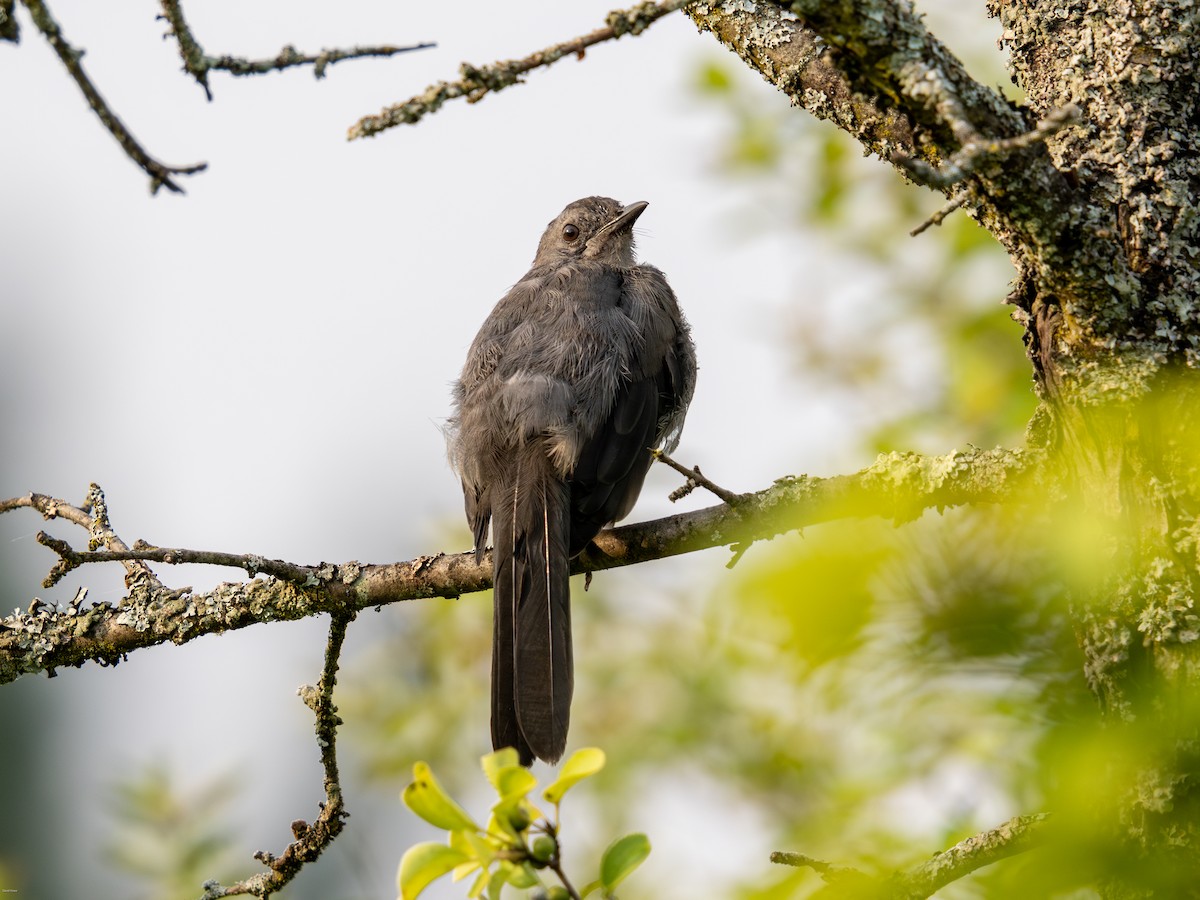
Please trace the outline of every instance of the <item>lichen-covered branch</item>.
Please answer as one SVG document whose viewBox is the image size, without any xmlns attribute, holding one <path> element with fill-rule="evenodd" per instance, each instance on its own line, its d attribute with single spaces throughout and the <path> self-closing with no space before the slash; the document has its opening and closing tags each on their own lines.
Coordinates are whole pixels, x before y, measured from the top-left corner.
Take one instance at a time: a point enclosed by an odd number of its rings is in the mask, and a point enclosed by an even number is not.
<svg viewBox="0 0 1200 900">
<path fill-rule="evenodd" d="M 1015 255 L 1057 249 L 1068 227 L 1072 204 L 1069 183 L 1052 163 L 1043 143 L 1051 132 L 1034 126 L 1027 113 L 1012 106 L 996 91 L 974 80 L 961 62 L 928 30 L 910 3 L 897 0 L 806 0 L 748 5 L 732 0 L 717 0 L 689 5 L 685 13 L 798 105 L 845 130 L 867 150 L 897 167 L 905 176 L 961 197 L 962 203 Z M 1055 131 L 1064 126 L 1069 117 L 1061 113 L 1051 119 Z"/>
<path fill-rule="evenodd" d="M 434 47 L 433 43 L 424 42 L 405 46 L 382 45 L 323 50 L 317 54 L 302 54 L 290 45 L 284 47 L 275 57 L 255 60 L 227 55 L 209 56 L 195 37 L 186 20 L 180 0 L 161 0 L 162 13 L 178 43 L 185 70 L 191 74 L 203 88 L 208 99 L 213 100 L 208 78 L 209 71 L 225 71 L 235 76 L 256 75 L 306 65 L 313 65 L 315 78 L 324 78 L 326 68 L 333 63 L 348 59 L 389 56 Z"/>
<path fill-rule="evenodd" d="M 810 868 L 817 872 L 830 887 L 829 896 L 836 897 L 842 893 L 857 900 L 923 900 L 947 885 L 962 878 L 983 867 L 1032 849 L 1042 843 L 1049 815 L 1045 813 L 1015 817 L 997 828 L 970 837 L 944 851 L 937 853 L 916 867 L 877 878 L 852 868 L 840 867 L 797 853 L 779 851 L 771 854 L 772 863 Z"/>
<path fill-rule="evenodd" d="M 13 16 L 13 12 L 15 5 L 15 0 L 0 0 L 0 40 L 19 43 L 20 33 L 18 24 Z"/>
<path fill-rule="evenodd" d="M 1044 141 L 1069 125 L 1078 124 L 1081 116 L 1079 108 L 1073 105 L 1051 111 L 1031 130 L 1011 138 L 989 139 L 976 132 L 968 131 L 960 135 L 965 139 L 960 149 L 940 165 L 934 166 L 916 157 L 897 155 L 892 160 L 906 170 L 914 181 L 927 186 L 943 190 L 955 186 L 976 171 L 987 159 L 999 157 Z"/>
<path fill-rule="evenodd" d="M 465 62 L 460 68 L 461 77 L 458 81 L 436 83 L 407 101 L 387 107 L 378 114 L 363 117 L 348 130 L 348 140 L 367 137 L 399 125 L 416 123 L 425 116 L 437 111 L 448 100 L 465 97 L 469 103 L 477 102 L 489 94 L 521 82 L 521 76 L 535 69 L 548 66 L 567 56 L 573 55 L 582 59 L 587 48 L 628 34 L 637 35 L 660 18 L 685 6 L 691 0 L 661 0 L 661 2 L 643 2 L 626 10 L 616 10 L 608 14 L 605 26 L 590 33 L 537 51 L 521 59 L 501 61 L 478 67 Z"/>
<path fill-rule="evenodd" d="M 35 25 L 54 50 L 102 123 L 116 139 L 126 154 L 151 177 L 151 192 L 156 193 L 162 186 L 176 193 L 184 192 L 172 176 L 193 174 L 205 170 L 207 163 L 201 163 L 185 166 L 168 166 L 150 156 L 109 106 L 84 70 L 82 63 L 83 51 L 72 46 L 63 35 L 62 30 L 42 0 L 21 0 L 32 16 Z"/>
<path fill-rule="evenodd" d="M 355 562 L 306 566 L 251 555 L 223 554 L 140 545 L 130 549 L 105 530 L 107 551 L 76 551 L 57 538 L 47 544 L 72 565 L 119 560 L 139 574 L 127 578 L 128 593 L 119 603 L 55 608 L 39 601 L 0 620 L 0 685 L 23 675 L 96 661 L 103 665 L 116 664 L 135 649 L 169 642 L 181 644 L 198 637 L 276 620 L 294 620 L 322 613 L 349 615 L 372 606 L 432 596 L 453 597 L 491 587 L 491 559 L 476 563 L 473 553 L 438 554 L 389 565 L 368 565 Z M 1041 453 L 1027 450 L 973 450 L 940 456 L 899 453 L 882 454 L 874 465 L 855 474 L 828 478 L 786 477 L 761 492 L 739 495 L 736 502 L 602 532 L 595 541 L 596 552 L 586 552 L 573 564 L 573 572 L 592 572 L 720 546 L 731 546 L 738 555 L 755 542 L 814 524 L 849 517 L 883 516 L 903 523 L 927 510 L 1011 498 L 1020 483 L 1040 469 Z M 270 578 L 221 584 L 209 592 L 195 593 L 189 588 L 167 589 L 144 568 L 146 559 L 166 563 L 209 562 L 274 575 Z M 83 510 L 38 494 L 0 502 L 0 512 L 32 507 L 49 519 L 60 517 L 92 529 L 93 517 Z"/>
<path fill-rule="evenodd" d="M 227 887 L 214 882 L 205 883 L 202 900 L 215 900 L 220 897 L 247 895 L 265 898 L 283 889 L 301 870 L 305 864 L 315 861 L 342 830 L 347 817 L 338 770 L 336 751 L 337 728 L 342 723 L 332 699 L 341 652 L 348 626 L 354 617 L 353 613 L 336 613 L 332 616 L 321 678 L 318 686 L 304 685 L 298 691 L 302 699 L 315 713 L 315 730 L 322 763 L 325 799 L 313 824 L 298 820 L 291 823 L 293 840 L 279 857 L 263 850 L 254 855 L 269 870 Z"/>
</svg>

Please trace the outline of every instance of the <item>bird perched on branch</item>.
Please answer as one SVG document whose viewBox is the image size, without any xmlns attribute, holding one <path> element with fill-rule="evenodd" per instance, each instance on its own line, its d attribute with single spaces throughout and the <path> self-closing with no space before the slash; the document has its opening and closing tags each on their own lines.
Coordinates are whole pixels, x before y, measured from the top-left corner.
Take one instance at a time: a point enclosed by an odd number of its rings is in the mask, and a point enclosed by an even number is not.
<svg viewBox="0 0 1200 900">
<path fill-rule="evenodd" d="M 454 392 L 455 413 L 447 427 L 451 458 L 461 477 L 477 560 L 482 560 L 490 521 L 493 544 L 494 600 L 491 723 L 493 747 L 516 747 L 525 766 L 537 758 L 554 763 L 565 750 L 573 685 L 569 590 L 569 561 L 584 550 L 602 528 L 630 513 L 658 447 L 670 452 L 677 444 L 695 382 L 696 362 L 689 330 L 663 272 L 635 261 L 632 227 L 648 203 L 623 206 L 610 198 L 588 197 L 569 204 L 543 233 L 531 270 L 496 304 L 472 344 Z"/>
</svg>

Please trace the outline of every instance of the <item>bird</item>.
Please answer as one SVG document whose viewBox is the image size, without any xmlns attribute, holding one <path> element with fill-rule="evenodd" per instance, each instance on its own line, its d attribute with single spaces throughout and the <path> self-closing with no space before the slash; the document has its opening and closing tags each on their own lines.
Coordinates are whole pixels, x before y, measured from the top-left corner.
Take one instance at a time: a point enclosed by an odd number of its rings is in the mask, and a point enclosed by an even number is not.
<svg viewBox="0 0 1200 900">
<path fill-rule="evenodd" d="M 690 328 L 662 271 L 635 260 L 633 227 L 649 204 L 641 201 L 626 205 L 607 197 L 590 196 L 571 203 L 545 228 L 530 269 L 494 306 L 471 345 L 461 374 L 453 386 L 453 410 L 446 427 L 449 456 L 460 478 L 477 564 L 483 561 L 491 524 L 494 608 L 491 677 L 491 733 L 493 748 L 515 747 L 524 767 L 539 759 L 551 764 L 561 759 L 566 746 L 574 679 L 570 613 L 570 561 L 590 546 L 601 529 L 627 516 L 636 502 L 656 449 L 669 453 L 677 446 L 696 383 L 697 363 Z"/>
</svg>

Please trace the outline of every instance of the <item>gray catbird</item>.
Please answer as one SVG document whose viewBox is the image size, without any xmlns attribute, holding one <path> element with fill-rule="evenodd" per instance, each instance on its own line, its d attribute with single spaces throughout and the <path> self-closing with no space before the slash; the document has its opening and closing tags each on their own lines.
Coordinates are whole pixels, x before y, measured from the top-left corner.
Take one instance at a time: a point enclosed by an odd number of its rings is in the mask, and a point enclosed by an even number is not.
<svg viewBox="0 0 1200 900">
<path fill-rule="evenodd" d="M 642 201 L 625 207 L 610 198 L 590 197 L 569 204 L 543 234 L 531 269 L 494 307 L 475 339 L 454 392 L 455 413 L 447 427 L 451 457 L 461 477 L 477 561 L 482 559 L 490 519 L 493 540 L 494 602 L 491 724 L 493 747 L 516 747 L 525 766 L 536 758 L 555 763 L 565 750 L 573 683 L 569 596 L 569 564 L 605 526 L 624 517 L 635 503 L 657 447 L 671 450 L 676 446 L 695 382 L 696 362 L 689 330 L 662 271 L 634 261 L 632 226 L 648 204 Z"/>
</svg>

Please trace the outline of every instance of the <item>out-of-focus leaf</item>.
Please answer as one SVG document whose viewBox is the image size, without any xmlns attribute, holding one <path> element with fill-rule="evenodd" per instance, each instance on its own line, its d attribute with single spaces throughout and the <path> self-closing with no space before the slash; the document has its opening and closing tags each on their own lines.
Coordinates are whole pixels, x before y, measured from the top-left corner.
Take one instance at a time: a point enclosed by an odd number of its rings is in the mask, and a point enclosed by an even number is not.
<svg viewBox="0 0 1200 900">
<path fill-rule="evenodd" d="M 487 888 L 489 881 L 492 876 L 488 869 L 483 869 L 478 874 L 475 881 L 472 884 L 467 895 L 470 900 L 474 900 L 482 895 Z"/>
<path fill-rule="evenodd" d="M 515 767 L 519 767 L 519 755 L 516 749 L 508 747 L 493 752 L 482 757 L 481 762 L 485 774 L 491 784 L 498 789 L 499 793 L 503 794 L 498 785 L 498 776 L 500 772 Z"/>
<path fill-rule="evenodd" d="M 413 768 L 413 782 L 405 788 L 402 795 L 403 801 L 415 814 L 436 827 L 450 831 L 477 827 L 469 815 L 445 792 L 427 764 L 423 762 L 416 762 Z"/>
<path fill-rule="evenodd" d="M 397 877 L 397 882 L 401 900 L 414 900 L 430 883 L 446 874 L 466 860 L 464 854 L 444 844 L 433 842 L 423 842 L 410 847 L 403 855 Z"/>
<path fill-rule="evenodd" d="M 495 785 L 498 794 L 502 799 L 525 798 L 537 785 L 537 778 L 526 768 L 517 765 L 504 768 L 497 771 Z"/>
<path fill-rule="evenodd" d="M 563 765 L 556 780 L 544 790 L 543 796 L 549 802 L 557 805 L 568 790 L 582 780 L 598 773 L 605 766 L 606 758 L 603 750 L 596 748 L 582 748 L 574 753 Z"/>
<path fill-rule="evenodd" d="M 701 64 L 696 74 L 695 84 L 699 91 L 705 94 L 716 95 L 728 94 L 733 88 L 733 82 L 726 65 L 722 62 L 710 59 Z"/>
<path fill-rule="evenodd" d="M 601 861 L 600 880 L 606 891 L 611 891 L 626 877 L 634 871 L 648 856 L 651 850 L 650 843 L 645 834 L 635 833 L 619 838 L 606 849 Z"/>
<path fill-rule="evenodd" d="M 518 889 L 527 889 L 536 886 L 539 882 L 537 874 L 528 863 L 508 863 L 506 867 L 506 877 L 507 883 Z"/>
</svg>

